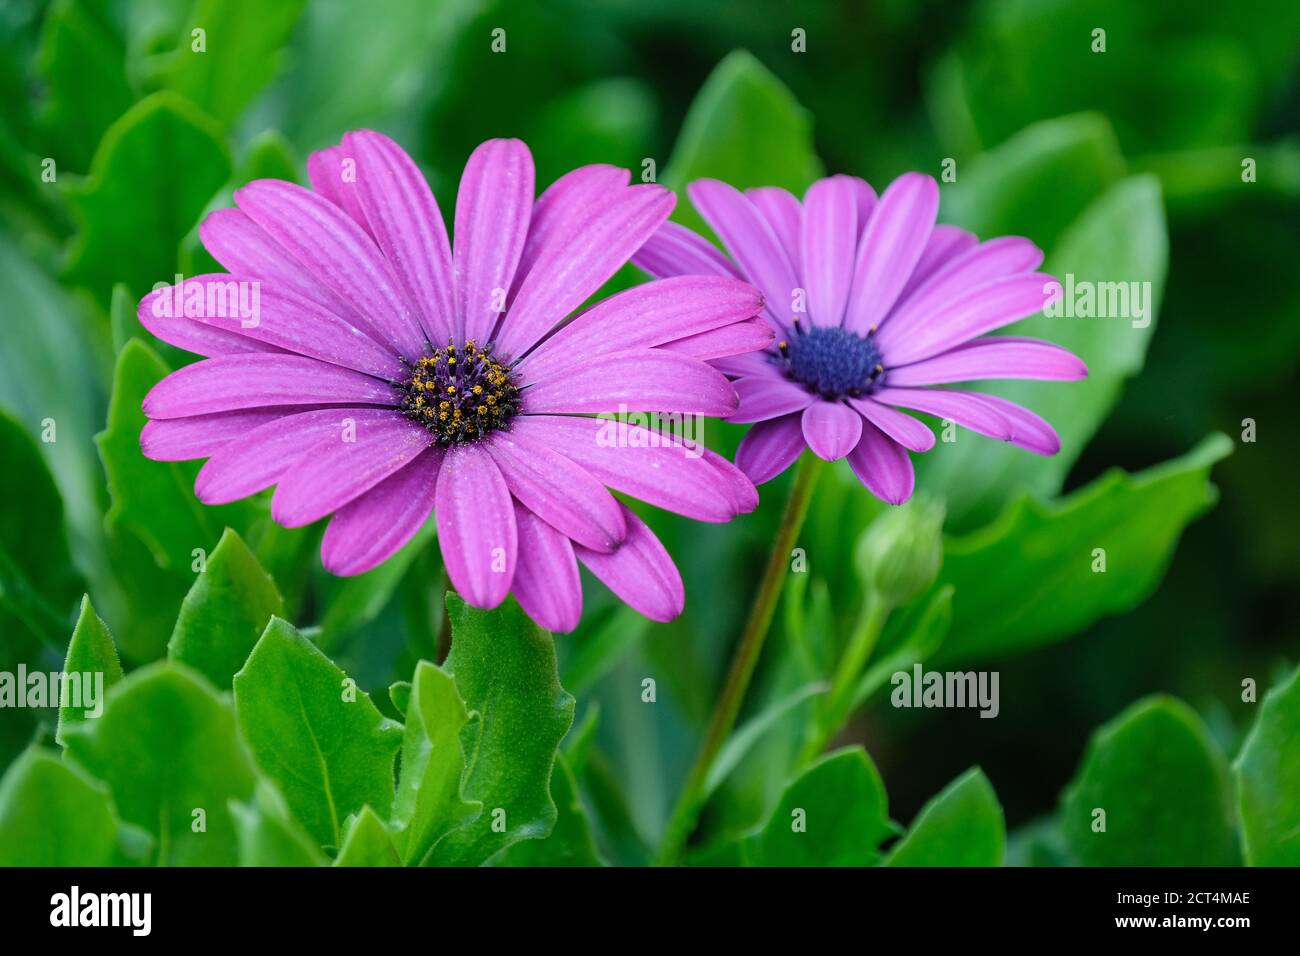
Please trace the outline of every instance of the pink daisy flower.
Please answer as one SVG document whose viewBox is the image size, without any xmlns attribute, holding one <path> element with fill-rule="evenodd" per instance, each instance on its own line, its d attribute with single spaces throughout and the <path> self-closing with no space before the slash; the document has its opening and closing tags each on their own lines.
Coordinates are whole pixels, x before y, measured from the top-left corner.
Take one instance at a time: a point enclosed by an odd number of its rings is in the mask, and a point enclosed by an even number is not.
<svg viewBox="0 0 1300 956">
<path fill-rule="evenodd" d="M 730 260 L 699 235 L 675 223 L 665 223 L 632 259 L 652 276 L 716 275 L 748 279 L 764 293 L 764 315 L 777 337 L 768 349 L 712 361 L 734 379 L 741 405 L 729 421 L 753 424 L 737 451 L 736 462 L 758 485 L 786 471 L 806 447 L 825 460 L 845 458 L 864 485 L 883 500 L 897 504 L 909 499 L 915 482 L 909 451 L 927 452 L 936 442 L 930 428 L 900 409 L 932 414 L 1039 454 L 1054 455 L 1061 447 L 1055 430 L 1034 412 L 999 397 L 936 385 L 982 379 L 1082 379 L 1087 373 L 1082 360 L 1046 340 L 983 335 L 1042 310 L 1056 280 L 1036 271 L 1044 254 L 1026 238 L 1004 237 L 983 242 L 955 227 L 935 224 L 940 194 L 933 178 L 912 172 L 897 179 L 879 198 L 865 181 L 840 174 L 813 183 L 801 202 L 784 189 L 769 187 L 741 192 L 717 180 L 699 180 L 687 187 L 692 203 L 725 244 Z"/>
<path fill-rule="evenodd" d="M 565 322 L 666 219 L 675 197 L 659 185 L 628 185 L 628 171 L 595 164 L 562 176 L 534 202 L 534 167 L 527 146 L 516 140 L 486 141 L 469 158 L 457 195 L 452 245 L 434 196 L 413 160 L 389 138 L 362 129 L 309 159 L 312 190 L 276 180 L 255 181 L 235 192 L 236 208 L 214 211 L 200 227 L 203 244 L 230 273 L 199 276 L 153 292 L 140 302 L 139 319 L 158 338 L 206 358 L 168 375 L 144 399 L 143 453 L 156 460 L 206 459 L 194 489 L 206 504 L 228 503 L 275 486 L 270 512 L 277 523 L 294 528 L 331 516 L 320 552 L 325 568 L 338 575 L 358 575 L 392 556 L 434 512 L 444 564 L 455 587 L 475 606 L 493 608 L 512 591 L 529 615 L 552 631 L 573 630 L 581 615 L 579 561 L 630 606 L 655 620 L 671 620 L 684 607 L 683 581 L 661 543 L 610 489 L 699 520 L 720 522 L 756 507 L 757 495 L 750 480 L 722 457 L 628 423 L 616 426 L 591 414 L 624 411 L 725 416 L 738 408 L 732 384 L 705 361 L 764 347 L 771 339 L 757 290 L 733 277 L 685 277 L 651 283 L 617 294 Z"/>
</svg>

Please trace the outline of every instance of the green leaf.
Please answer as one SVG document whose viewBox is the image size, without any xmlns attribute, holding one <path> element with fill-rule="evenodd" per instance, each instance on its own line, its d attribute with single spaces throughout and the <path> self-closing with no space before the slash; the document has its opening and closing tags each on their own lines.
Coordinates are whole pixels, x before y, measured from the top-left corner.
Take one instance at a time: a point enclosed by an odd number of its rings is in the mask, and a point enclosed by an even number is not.
<svg viewBox="0 0 1300 956">
<path fill-rule="evenodd" d="M 92 675 L 102 675 L 102 692 L 96 687 L 96 693 L 104 693 L 123 679 L 123 673 L 112 636 L 105 622 L 97 616 L 88 594 L 82 600 L 80 614 L 68 646 L 63 671 L 65 675 L 81 674 L 82 687 L 86 687 L 86 678 Z M 87 719 L 87 706 L 76 707 L 66 704 L 60 708 L 56 736 L 58 743 L 64 743 L 64 735 L 74 725 Z M 97 696 L 91 710 L 104 705 L 104 699 Z M 83 691 L 82 704 L 87 702 Z"/>
<path fill-rule="evenodd" d="M 1088 744 L 1079 772 L 1062 796 L 1061 808 L 1062 830 L 1071 854 L 1085 866 L 1219 866 L 1237 864 L 1227 764 L 1199 717 L 1187 705 L 1173 698 L 1157 695 L 1138 702 L 1098 730 Z M 1098 811 L 1104 811 L 1104 831 L 1099 831 L 1102 819 Z"/>
<path fill-rule="evenodd" d="M 1044 504 L 1026 495 L 1013 502 L 998 520 L 978 532 L 946 540 L 944 562 L 936 587 L 955 586 L 953 624 L 939 657 L 944 661 L 969 660 L 1022 651 L 1062 639 L 1102 617 L 1128 611 L 1145 599 L 1160 582 L 1183 528 L 1210 507 L 1218 497 L 1208 479 L 1211 466 L 1231 451 L 1231 441 L 1216 433 L 1182 457 L 1133 475 L 1115 469 L 1056 503 Z"/>
<path fill-rule="evenodd" d="M 973 768 L 957 779 L 924 806 L 907 832 L 891 850 L 883 864 L 892 866 L 1002 866 L 1005 842 L 1005 827 L 1002 808 L 991 785 L 981 770 Z"/>
<path fill-rule="evenodd" d="M 786 716 L 811 698 L 825 693 L 829 688 L 829 682 L 819 681 L 801 687 L 768 705 L 738 728 L 734 730 L 719 750 L 710 768 L 703 787 L 702 798 L 707 799 L 727 778 L 760 739 Z"/>
<path fill-rule="evenodd" d="M 443 836 L 480 812 L 481 804 L 462 799 L 460 791 L 465 762 L 460 736 L 469 718 L 454 681 L 449 675 L 427 661 L 420 661 L 416 668 L 405 713 L 406 719 L 400 773 L 393 816 L 398 833 L 395 841 L 406 864 L 422 863 Z"/>
<path fill-rule="evenodd" d="M 437 865 L 477 865 L 518 841 L 545 837 L 556 823 L 557 811 L 549 791 L 557 749 L 573 720 L 574 700 L 559 684 L 553 641 L 511 599 L 492 612 L 481 611 L 466 604 L 457 594 L 448 593 L 447 604 L 452 630 L 452 649 L 443 667 L 452 675 L 471 718 L 461 734 L 468 765 L 462 786 L 462 797 L 483 804 L 482 815 L 441 839 L 428 862 Z"/>
<path fill-rule="evenodd" d="M 591 824 L 578 792 L 577 782 L 563 754 L 557 756 L 551 780 L 551 791 L 558 813 L 556 823 L 550 835 L 543 839 L 518 842 L 507 848 L 489 861 L 492 865 L 516 867 L 591 867 L 607 865 L 595 845 Z"/>
<path fill-rule="evenodd" d="M 1124 160 L 1108 120 L 1100 113 L 1081 113 L 1032 124 L 994 148 L 963 164 L 956 181 L 942 191 L 942 220 L 970 230 L 983 239 L 1001 235 L 1023 235 L 1047 250 L 1054 246 L 1062 234 L 1090 205 L 1124 175 Z"/>
<path fill-rule="evenodd" d="M 685 197 L 685 184 L 703 177 L 718 178 L 740 189 L 762 186 L 781 186 L 799 194 L 823 172 L 812 143 L 811 118 L 782 83 L 748 52 L 735 50 L 717 66 L 701 88 L 687 114 L 662 181 L 682 195 L 673 218 L 706 235 L 712 234 Z"/>
<path fill-rule="evenodd" d="M 235 865 L 238 855 L 234 826 L 228 807 L 230 799 L 249 799 L 255 782 L 253 765 L 238 735 L 230 705 L 197 674 L 179 665 L 160 662 L 133 672 L 112 690 L 102 716 L 68 729 L 65 744 L 68 755 L 109 786 L 121 817 L 149 832 L 156 839 L 158 865 Z"/>
<path fill-rule="evenodd" d="M 746 850 L 750 863 L 760 866 L 871 866 L 879 860 L 879 845 L 899 828 L 888 819 L 887 797 L 882 780 L 871 759 L 860 746 L 835 751 L 810 765 L 786 788 L 766 824 L 749 840 Z"/>
<path fill-rule="evenodd" d="M 1300 866 L 1300 747 L 1300 668 L 1285 685 L 1272 689 L 1264 699 L 1254 725 L 1233 766 L 1237 789 L 1246 861 L 1255 866 Z"/>
<path fill-rule="evenodd" d="M 55 753 L 33 746 L 17 758 L 0 781 L 0 866 L 66 867 L 71 866 L 106 866 L 118 863 L 120 823 L 107 789 L 75 766 L 61 761 Z"/>
<path fill-rule="evenodd" d="M 400 867 L 402 862 L 393 843 L 392 835 L 384 823 L 369 806 L 365 806 L 350 822 L 341 848 L 333 866 L 371 867 L 375 866 Z"/>
<path fill-rule="evenodd" d="M 1141 370 L 1154 328 L 1167 267 L 1168 242 L 1159 186 L 1151 176 L 1122 180 L 1090 205 L 1052 248 L 1044 270 L 1064 282 L 1073 277 L 1072 289 L 1093 288 L 1078 283 L 1120 283 L 1141 290 L 1144 317 L 1064 317 L 1032 316 L 1005 329 L 1006 334 L 1048 339 L 1072 351 L 1088 363 L 1088 378 L 1076 382 L 1002 381 L 982 384 L 978 389 L 1030 407 L 1052 424 L 1060 435 L 1062 449 L 1056 456 L 1044 457 L 972 434 L 961 433 L 955 443 L 941 443 L 923 459 L 924 473 L 918 480 L 947 501 L 954 525 L 968 529 L 978 522 L 992 520 L 1007 500 L 1023 488 L 1044 496 L 1058 493 L 1067 473 L 1118 400 L 1124 381 Z"/>
<path fill-rule="evenodd" d="M 114 355 L 120 353 L 128 341 L 134 338 L 143 340 L 141 333 L 143 329 L 138 320 L 136 312 L 136 305 L 127 286 L 119 282 L 114 285 L 112 290 L 109 313 L 110 317 L 110 330 Z"/>
<path fill-rule="evenodd" d="M 87 287 L 97 298 L 106 303 L 114 283 L 123 282 L 139 297 L 159 281 L 174 282 L 178 245 L 194 224 L 212 196 L 230 178 L 230 158 L 219 127 L 182 98 L 164 91 L 139 102 L 112 125 L 101 141 L 86 181 L 66 187 L 66 194 L 81 227 L 70 254 L 66 274 L 68 281 Z"/>
<path fill-rule="evenodd" d="M 600 681 L 625 655 L 643 639 L 649 628 L 649 620 L 625 605 L 620 605 L 598 626 L 594 633 L 584 635 L 569 646 L 561 662 L 560 670 L 563 686 L 575 695 L 580 695 Z"/>
<path fill-rule="evenodd" d="M 198 463 L 157 462 L 146 459 L 140 449 L 139 436 L 147 420 L 141 408 L 143 397 L 170 371 L 156 353 L 141 340 L 128 341 L 117 360 L 106 430 L 95 437 L 107 476 L 112 505 L 106 518 L 109 529 L 126 528 L 149 547 L 159 567 L 182 574 L 188 573 L 198 548 L 209 549 L 218 541 L 224 526 L 244 528 L 258 512 L 254 504 L 243 502 L 211 508 L 199 502 L 192 491 Z"/>
<path fill-rule="evenodd" d="M 226 124 L 232 123 L 251 100 L 272 79 L 279 67 L 282 48 L 303 9 L 303 0 L 278 0 L 269 4 L 262 0 L 200 0 L 194 7 L 189 25 L 182 35 L 180 45 L 163 74 L 165 86 L 183 95 Z M 196 50 L 195 29 L 204 30 L 203 49 Z"/>
<path fill-rule="evenodd" d="M 16 640 L 22 631 L 60 650 L 66 617 L 80 585 L 68 551 L 62 499 L 36 443 L 18 421 L 0 409 L 0 458 L 5 462 L 0 472 L 0 500 L 9 504 L 0 513 L 0 626 Z M 12 647 L 0 652 L 0 666 L 8 663 Z"/>
<path fill-rule="evenodd" d="M 282 796 L 275 787 L 265 780 L 258 780 L 253 800 L 249 802 L 232 801 L 231 810 L 235 823 L 239 848 L 239 861 L 241 866 L 282 867 L 325 866 L 330 862 L 290 814 Z"/>
<path fill-rule="evenodd" d="M 272 617 L 281 617 L 284 613 L 283 602 L 272 580 L 236 532 L 227 528 L 183 602 L 168 648 L 169 657 L 202 672 L 217 688 L 228 689 L 234 675 L 242 666 Z"/>
<path fill-rule="evenodd" d="M 124 43 L 101 6 L 65 0 L 58 0 L 49 8 L 43 28 L 37 69 L 45 84 L 46 96 L 37 121 L 45 130 L 60 166 L 79 173 L 85 171 L 105 130 L 132 105 L 135 99 L 126 78 Z"/>
<path fill-rule="evenodd" d="M 953 616 L 952 606 L 955 589 L 950 585 L 941 585 L 928 599 L 912 602 L 911 611 L 899 615 L 905 622 L 900 632 L 905 635 L 896 645 L 863 673 L 854 691 L 850 713 L 857 711 L 878 689 L 888 683 L 894 673 L 911 669 L 917 663 L 927 660 L 936 653 L 950 630 Z"/>
<path fill-rule="evenodd" d="M 294 815 L 321 846 L 340 847 L 346 818 L 368 804 L 388 811 L 393 799 L 394 758 L 401 739 L 401 726 L 381 715 L 367 694 L 287 622 L 273 618 L 234 680 L 234 695 L 239 724 L 259 766 L 279 787 Z"/>
</svg>

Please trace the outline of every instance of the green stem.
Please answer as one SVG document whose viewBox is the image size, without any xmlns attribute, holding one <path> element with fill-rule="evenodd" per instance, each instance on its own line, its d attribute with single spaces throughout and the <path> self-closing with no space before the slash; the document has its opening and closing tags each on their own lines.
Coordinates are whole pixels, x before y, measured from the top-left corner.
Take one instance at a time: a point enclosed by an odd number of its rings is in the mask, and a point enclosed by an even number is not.
<svg viewBox="0 0 1300 956">
<path fill-rule="evenodd" d="M 855 629 L 839 660 L 828 694 L 823 720 L 818 721 L 814 734 L 807 742 L 799 762 L 800 767 L 809 763 L 818 757 L 834 735 L 849 718 L 858 678 L 869 659 L 891 610 L 889 603 L 871 589 L 864 594 L 863 603 Z"/>
<path fill-rule="evenodd" d="M 746 624 L 735 650 L 727 677 L 700 749 L 669 820 L 655 858 L 656 865 L 667 866 L 675 864 L 695 827 L 704 800 L 703 789 L 714 759 L 733 728 L 762 649 L 790 564 L 791 550 L 804 523 L 822 462 L 809 452 L 800 463 L 763 576 Z"/>
</svg>

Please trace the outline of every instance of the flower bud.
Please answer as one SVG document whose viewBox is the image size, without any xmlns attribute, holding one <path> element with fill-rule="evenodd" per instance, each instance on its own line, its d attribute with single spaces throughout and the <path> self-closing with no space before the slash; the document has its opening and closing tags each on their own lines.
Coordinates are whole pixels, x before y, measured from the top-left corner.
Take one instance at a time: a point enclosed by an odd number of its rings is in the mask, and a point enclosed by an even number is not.
<svg viewBox="0 0 1300 956">
<path fill-rule="evenodd" d="M 905 505 L 887 510 L 874 520 L 861 535 L 856 546 L 855 561 L 857 572 L 864 585 L 894 607 L 904 605 L 925 591 L 935 579 L 942 561 L 942 529 L 945 508 L 939 503 L 915 496 Z"/>
</svg>

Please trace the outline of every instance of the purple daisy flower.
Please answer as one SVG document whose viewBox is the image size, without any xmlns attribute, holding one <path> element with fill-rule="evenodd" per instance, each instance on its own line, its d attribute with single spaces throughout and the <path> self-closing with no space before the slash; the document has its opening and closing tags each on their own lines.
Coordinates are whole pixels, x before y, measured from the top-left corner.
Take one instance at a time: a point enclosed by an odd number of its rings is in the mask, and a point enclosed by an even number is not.
<svg viewBox="0 0 1300 956">
<path fill-rule="evenodd" d="M 754 424 L 739 446 L 736 462 L 758 485 L 786 471 L 806 447 L 825 460 L 845 458 L 865 486 L 888 503 L 902 503 L 913 493 L 914 473 L 908 451 L 927 452 L 936 442 L 931 429 L 899 408 L 931 414 L 1040 454 L 1053 455 L 1061 448 L 1055 429 L 1033 412 L 1002 398 L 970 391 L 932 387 L 962 381 L 1005 378 L 1072 380 L 1087 375 L 1083 361 L 1053 343 L 1027 338 L 983 335 L 1041 310 L 1052 294 L 1054 278 L 1035 272 L 1044 254 L 1028 239 L 1006 236 L 981 243 L 969 232 L 935 222 L 940 194 L 933 178 L 912 172 L 897 179 L 879 198 L 865 180 L 839 175 L 817 181 L 800 200 L 775 186 L 741 192 L 717 180 L 699 180 L 687 187 L 692 203 L 728 248 L 730 261 L 705 239 L 680 225 L 666 222 L 632 259 L 652 276 L 717 275 L 749 279 L 765 294 L 764 314 L 777 336 L 768 349 L 712 361 L 734 379 L 741 405 L 729 421 Z"/>
<path fill-rule="evenodd" d="M 442 555 L 451 581 L 470 603 L 490 609 L 512 591 L 530 616 L 555 632 L 572 630 L 581 616 L 579 561 L 630 606 L 656 621 L 671 619 L 684 607 L 683 581 L 661 543 L 610 489 L 699 520 L 720 522 L 756 507 L 757 492 L 742 472 L 719 456 L 626 421 L 616 426 L 591 414 L 622 411 L 725 416 L 738 408 L 734 387 L 705 361 L 764 347 L 772 340 L 757 289 L 733 277 L 685 277 L 653 282 L 616 294 L 565 322 L 666 219 L 675 197 L 659 185 L 628 185 L 628 171 L 596 164 L 563 175 L 534 202 L 534 167 L 528 147 L 516 140 L 486 141 L 468 159 L 456 198 L 453 247 L 434 197 L 415 163 L 397 144 L 376 132 L 361 130 L 311 157 L 308 168 L 314 191 L 274 179 L 255 181 L 235 192 L 236 208 L 216 210 L 200 226 L 203 244 L 230 273 L 194 277 L 151 293 L 140 302 L 139 319 L 158 338 L 206 358 L 168 375 L 144 399 L 143 453 L 156 460 L 208 459 L 196 478 L 196 495 L 209 505 L 230 502 L 275 486 L 270 513 L 282 526 L 299 527 L 332 515 L 322 542 L 322 563 L 336 575 L 359 575 L 392 555 L 435 513 Z"/>
</svg>

